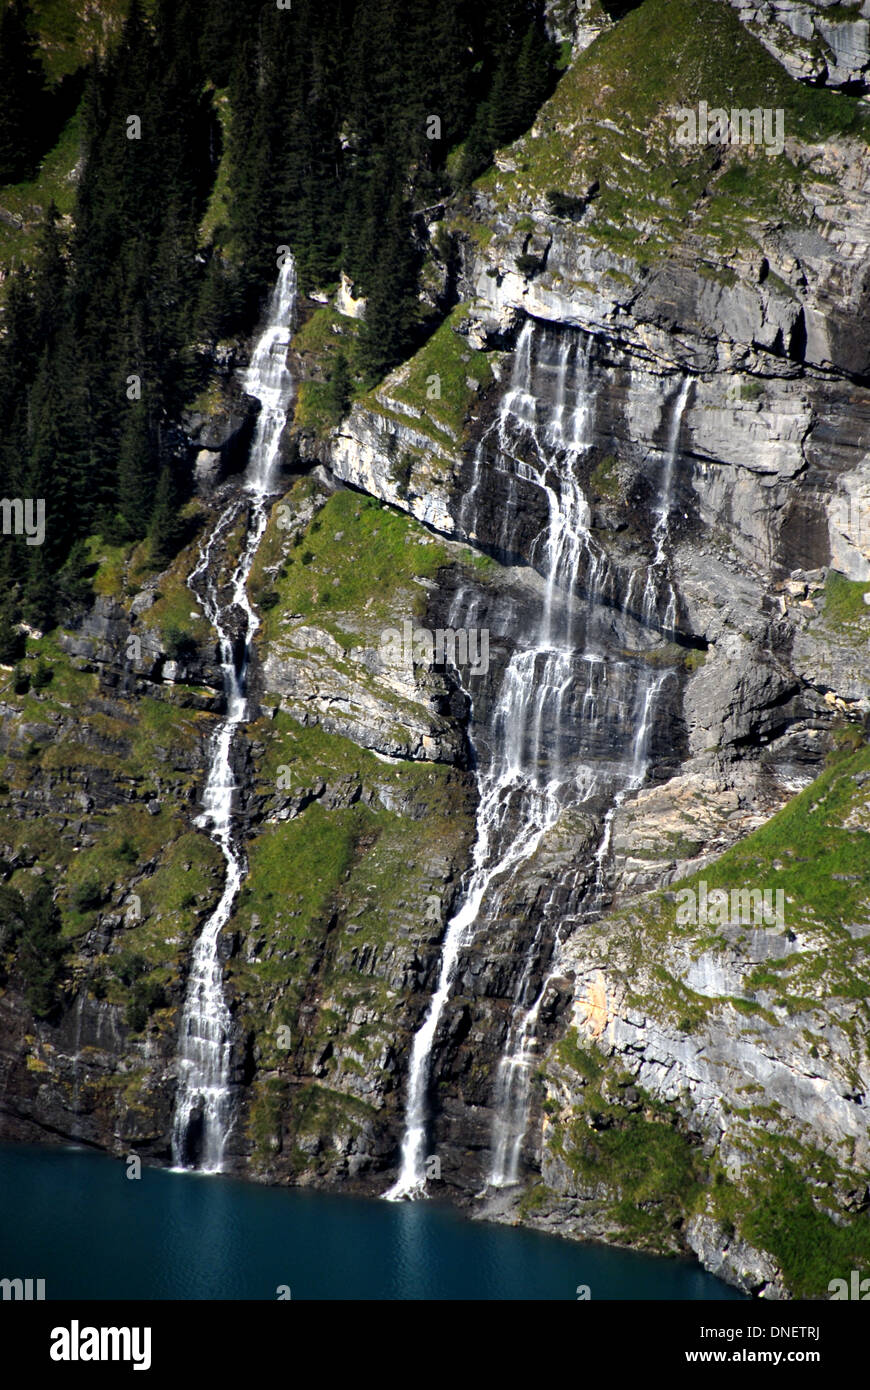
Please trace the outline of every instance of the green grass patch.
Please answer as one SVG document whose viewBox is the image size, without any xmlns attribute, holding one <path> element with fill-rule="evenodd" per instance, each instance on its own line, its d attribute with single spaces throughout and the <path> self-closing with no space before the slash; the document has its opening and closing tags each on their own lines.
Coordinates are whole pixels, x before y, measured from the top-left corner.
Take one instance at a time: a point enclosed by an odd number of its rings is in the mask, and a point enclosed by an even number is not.
<svg viewBox="0 0 870 1390">
<path fill-rule="evenodd" d="M 694 950 L 701 950 L 703 938 L 716 924 L 677 924 L 677 906 L 671 895 L 706 882 L 708 895 L 715 890 L 754 889 L 784 894 L 785 929 L 810 935 L 813 946 L 789 958 L 789 995 L 818 1003 L 824 998 L 839 997 L 865 1001 L 870 993 L 869 938 L 853 937 L 846 927 L 867 922 L 870 909 L 870 817 L 863 774 L 870 771 L 870 746 L 863 742 L 856 751 L 848 746 L 833 756 L 829 768 L 764 825 L 698 873 L 670 885 L 667 894 L 656 893 L 634 905 L 629 913 L 613 919 L 613 930 L 627 931 L 639 965 L 658 944 L 680 936 L 691 938 Z M 661 988 L 654 1002 L 672 1016 L 694 1026 L 716 1002 L 693 995 L 658 965 Z M 730 1000 L 738 1011 L 771 1017 L 760 1001 Z M 756 982 L 759 991 L 766 988 L 760 977 Z"/>
<path fill-rule="evenodd" d="M 0 221 L 0 265 L 9 268 L 33 265 L 36 248 L 36 236 L 43 215 L 53 199 L 61 215 L 70 216 L 75 208 L 75 184 L 71 176 L 81 154 L 81 118 L 78 111 L 66 124 L 55 146 L 45 157 L 34 179 L 13 185 L 0 186 L 0 207 L 22 221 L 20 228 Z"/>
<path fill-rule="evenodd" d="M 313 431 L 318 437 L 323 438 L 340 422 L 341 414 L 336 408 L 334 394 L 328 382 L 307 381 L 300 384 L 297 390 L 295 405 L 294 424 L 299 429 Z"/>
<path fill-rule="evenodd" d="M 829 570 L 826 577 L 823 614 L 825 623 L 845 635 L 859 637 L 866 641 L 870 640 L 870 607 L 864 600 L 864 595 L 870 593 L 870 583 L 850 580 L 836 570 Z"/>
<path fill-rule="evenodd" d="M 302 377 L 297 387 L 294 417 L 295 428 L 313 431 L 319 438 L 325 438 L 340 421 L 350 400 L 364 391 L 362 375 L 357 366 L 357 342 L 360 326 L 359 322 L 339 313 L 332 305 L 322 305 L 312 311 L 294 334 L 293 349 L 301 361 Z M 336 391 L 333 379 L 339 365 L 339 354 L 343 354 L 347 368 L 346 392 Z"/>
<path fill-rule="evenodd" d="M 118 39 L 129 8 L 128 0 L 100 0 L 99 4 L 82 4 L 67 0 L 32 0 L 33 28 L 38 38 L 40 53 L 48 80 L 53 83 L 84 65 L 94 49 L 101 52 Z M 142 8 L 147 15 L 153 14 L 157 0 L 143 0 Z"/>
<path fill-rule="evenodd" d="M 870 1271 L 870 1217 L 865 1213 L 858 1214 L 842 1225 L 835 1223 L 815 1205 L 805 1171 L 783 1156 L 778 1156 L 776 1164 L 767 1161 L 764 1173 L 747 1180 L 748 1199 L 733 1189 L 723 1198 L 725 1209 L 739 1225 L 742 1236 L 754 1245 L 770 1252 L 782 1269 L 793 1296 L 799 1298 L 829 1298 L 829 1284 L 834 1277 L 849 1280 L 851 1270 L 858 1269 L 864 1278 Z"/>
<path fill-rule="evenodd" d="M 590 472 L 590 482 L 595 490 L 600 496 L 612 500 L 617 500 L 622 494 L 618 471 L 618 460 L 612 456 L 608 456 L 601 459 Z"/>
<path fill-rule="evenodd" d="M 222 141 L 222 152 L 199 232 L 199 245 L 208 245 L 226 226 L 230 211 L 231 191 L 229 184 L 229 150 L 232 116 L 227 89 L 215 89 L 213 93 L 213 107 L 220 125 Z"/>
<path fill-rule="evenodd" d="M 128 545 L 109 544 L 99 536 L 90 536 L 86 542 L 86 552 L 88 561 L 97 568 L 91 581 L 94 594 L 103 597 L 112 597 L 121 602 L 126 595 L 126 576 L 133 547 Z"/>
<path fill-rule="evenodd" d="M 785 135 L 813 143 L 848 131 L 865 140 L 869 120 L 858 99 L 808 87 L 793 79 L 741 23 L 732 7 L 703 0 L 646 0 L 600 36 L 575 60 L 536 119 L 537 137 L 525 136 L 511 150 L 517 172 L 487 171 L 477 186 L 495 196 L 499 209 L 521 206 L 530 197 L 537 207 L 550 189 L 569 197 L 584 193 L 596 180 L 599 186 L 584 225 L 587 236 L 644 265 L 668 256 L 688 231 L 705 233 L 725 254 L 737 242 L 753 242 L 759 218 L 786 216 L 801 224 L 808 217 L 800 192 L 802 170 L 784 154 L 770 155 L 761 147 L 677 146 L 678 109 L 695 108 L 702 99 L 712 108 L 783 108 Z"/>
<path fill-rule="evenodd" d="M 347 490 L 331 496 L 304 532 L 291 538 L 272 519 L 252 573 L 251 593 L 277 592 L 278 598 L 263 616 L 263 633 L 265 642 L 280 640 L 284 616 L 290 613 L 306 620 L 314 619 L 346 645 L 353 644 L 347 634 L 365 627 L 401 624 L 403 618 L 412 616 L 412 607 L 422 611 L 426 592 L 413 582 L 418 577 L 433 577 L 448 558 L 445 546 L 430 541 L 423 527 L 405 514 Z"/>
<path fill-rule="evenodd" d="M 705 1170 L 701 1152 L 678 1127 L 674 1113 L 636 1086 L 632 1110 L 610 1097 L 624 1088 L 631 1078 L 616 1076 L 601 1055 L 582 1048 L 574 1029 L 556 1047 L 556 1057 L 586 1080 L 571 1120 L 555 1126 L 551 1145 L 570 1167 L 577 1181 L 586 1186 L 607 1188 L 610 1216 L 618 1227 L 619 1236 L 643 1247 L 662 1250 L 672 1247 L 671 1230 L 691 1213 L 703 1190 Z"/>
<path fill-rule="evenodd" d="M 492 372 L 488 353 L 472 349 L 466 339 L 457 332 L 458 325 L 468 314 L 468 304 L 459 304 L 455 308 L 410 361 L 389 384 L 389 394 L 411 406 L 453 439 L 460 437 L 478 390 L 485 390 L 492 382 Z M 469 381 L 477 382 L 477 387 L 469 386 Z"/>
</svg>

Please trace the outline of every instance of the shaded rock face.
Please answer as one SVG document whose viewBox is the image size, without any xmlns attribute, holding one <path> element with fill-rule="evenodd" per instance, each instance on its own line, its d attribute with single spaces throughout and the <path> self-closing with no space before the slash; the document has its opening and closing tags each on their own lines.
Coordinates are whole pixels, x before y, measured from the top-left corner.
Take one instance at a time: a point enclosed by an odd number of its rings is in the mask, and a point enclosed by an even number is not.
<svg viewBox="0 0 870 1390">
<path fill-rule="evenodd" d="M 216 650 L 190 648 L 177 661 L 171 658 L 159 632 L 137 622 L 136 601 L 127 610 L 114 599 L 99 597 L 75 633 L 63 635 L 61 640 L 65 651 L 85 669 L 99 671 L 105 688 L 116 691 L 120 697 L 159 692 L 160 686 L 180 679 L 186 684 L 211 687 L 216 691 L 214 700 L 188 692 L 189 700 L 203 708 L 216 707 L 220 685 L 220 671 Z"/>
<path fill-rule="evenodd" d="M 854 7 L 852 13 L 846 16 L 833 0 L 775 0 L 768 4 L 758 4 L 753 0 L 730 0 L 744 23 L 795 78 L 821 85 L 852 91 L 866 91 L 870 66 L 870 18 L 866 4 Z"/>
<path fill-rule="evenodd" d="M 171 1065 L 175 1049 L 168 1041 L 150 1061 L 153 1077 L 139 1094 L 135 1072 L 125 1079 L 124 1059 L 137 1054 L 119 1008 L 90 998 L 84 989 L 73 999 L 59 1027 L 36 1026 L 36 1045 L 28 1049 L 14 1046 L 14 1040 L 33 1030 L 32 1020 L 15 995 L 6 995 L 0 1005 L 0 1083 L 4 1097 L 0 1105 L 0 1131 L 6 1139 L 22 1142 L 79 1142 L 123 1154 L 134 1150 L 145 1158 L 161 1162 L 168 1158 L 167 1134 L 171 1125 L 175 1088 Z"/>
<path fill-rule="evenodd" d="M 472 706 L 468 731 L 481 786 L 481 818 L 496 817 L 497 831 L 487 834 L 486 862 L 494 872 L 457 967 L 453 989 L 436 1034 L 433 1065 L 439 1094 L 434 1131 L 445 1180 L 467 1190 L 486 1178 L 497 1116 L 500 1062 L 521 1017 L 538 999 L 535 1046 L 556 1026 L 566 994 L 548 985 L 557 937 L 567 926 L 599 912 L 610 893 L 603 870 L 607 828 L 616 805 L 656 767 L 659 778 L 677 767 L 684 738 L 679 709 L 683 678 L 677 595 L 669 581 L 661 542 L 671 505 L 670 466 L 681 441 L 677 401 L 685 398 L 681 383 L 661 383 L 659 419 L 637 486 L 660 524 L 658 538 L 628 535 L 609 552 L 594 526 L 584 487 L 607 453 L 596 441 L 607 425 L 606 382 L 626 377 L 629 365 L 584 333 L 529 323 L 525 327 L 476 441 L 457 470 L 450 531 L 517 569 L 487 583 L 442 581 L 428 611 L 430 625 L 485 629 L 489 637 L 490 671 L 467 682 Z M 510 859 L 510 848 L 538 822 L 540 833 L 516 866 Z M 382 464 L 373 448 L 363 463 L 372 480 Z"/>
<path fill-rule="evenodd" d="M 598 34 L 612 23 L 601 6 L 592 14 L 588 0 L 547 0 L 545 7 L 545 21 L 548 34 L 556 42 L 570 42 L 576 52 L 588 46 Z"/>
<path fill-rule="evenodd" d="M 228 475 L 241 471 L 245 466 L 261 403 L 244 392 L 243 373 L 238 370 L 246 365 L 246 354 L 234 345 L 218 348 L 212 352 L 215 383 L 212 398 L 185 412 L 181 421 L 188 450 L 192 457 L 196 490 L 202 497 L 209 498 Z"/>
<path fill-rule="evenodd" d="M 746 1242 L 725 1234 L 720 1226 L 708 1217 L 698 1216 L 687 1222 L 686 1240 L 690 1249 L 707 1269 L 744 1293 L 772 1300 L 779 1300 L 788 1296 L 780 1271 L 770 1256 L 752 1247 Z"/>
<path fill-rule="evenodd" d="M 475 303 L 467 338 L 493 347 L 497 383 L 482 402 L 461 450 L 433 444 L 413 421 L 356 406 L 335 439 L 331 461 L 336 474 L 493 556 L 531 597 L 525 605 L 511 600 L 503 581 L 459 597 L 443 579 L 434 611 L 490 627 L 491 675 L 473 691 L 469 735 L 484 773 L 494 755 L 494 714 L 513 651 L 530 645 L 548 568 L 546 539 L 553 498 L 568 496 L 571 476 L 588 506 L 588 532 L 570 585 L 578 606 L 574 662 L 561 730 L 550 721 L 543 746 L 552 751 L 566 734 L 565 757 L 588 769 L 623 757 L 632 726 L 631 669 L 651 660 L 674 672 L 654 717 L 644 781 L 623 798 L 613 797 L 619 781 L 557 821 L 534 856 L 501 885 L 461 960 L 435 1042 L 431 1100 L 434 1142 L 457 1193 L 478 1191 L 491 1157 L 497 1073 L 518 1006 L 540 997 L 538 1054 L 584 1013 L 588 987 L 604 957 L 593 923 L 643 892 L 693 872 L 757 827 L 821 772 L 836 723 L 866 720 L 870 704 L 865 629 L 836 629 L 828 615 L 826 576 L 829 567 L 857 580 L 869 578 L 864 493 L 870 478 L 870 396 L 865 385 L 866 355 L 852 310 L 864 293 L 862 273 L 849 247 L 805 240 L 799 252 L 808 275 L 796 297 L 759 285 L 757 266 L 730 286 L 718 285 L 679 264 L 669 266 L 617 299 L 607 270 L 626 271 L 612 253 L 590 248 L 575 230 L 553 221 L 544 273 L 527 280 L 511 268 L 509 238 L 467 247 L 461 293 Z M 665 1099 L 713 1152 L 729 1153 L 728 1127 L 714 1123 L 747 1083 L 793 1116 L 822 1151 L 853 1145 L 856 1164 L 866 1166 L 867 1113 L 853 1102 L 852 1005 L 825 1005 L 837 1042 L 826 1077 L 808 1057 L 807 1023 L 749 1028 L 732 1072 L 734 1029 L 724 1021 L 699 1043 L 644 1017 L 615 1025 L 604 1045 L 651 1095 Z M 547 1146 L 546 1091 L 532 1094 L 522 1160 L 556 1193 L 546 1228 L 612 1238 L 613 1219 L 571 1198 L 573 1177 Z M 771 1257 L 701 1216 L 676 1242 L 747 1291 L 782 1297 L 787 1288 Z M 675 957 L 668 970 L 720 995 L 735 992 L 781 942 L 716 948 L 699 961 Z M 600 641 L 608 650 L 607 679 L 590 720 L 582 653 Z M 555 416 L 567 421 L 583 411 L 583 449 L 544 448 Z M 676 423 L 663 565 L 656 574 L 665 464 Z M 849 206 L 848 197 L 832 211 L 862 237 L 866 199 Z M 389 461 L 408 447 L 416 458 L 403 492 L 397 490 Z M 605 978 L 637 981 L 636 962 L 626 953 Z M 827 149 L 828 163 L 840 157 L 853 180 L 864 155 Z M 652 976 L 639 994 L 656 995 Z"/>
</svg>

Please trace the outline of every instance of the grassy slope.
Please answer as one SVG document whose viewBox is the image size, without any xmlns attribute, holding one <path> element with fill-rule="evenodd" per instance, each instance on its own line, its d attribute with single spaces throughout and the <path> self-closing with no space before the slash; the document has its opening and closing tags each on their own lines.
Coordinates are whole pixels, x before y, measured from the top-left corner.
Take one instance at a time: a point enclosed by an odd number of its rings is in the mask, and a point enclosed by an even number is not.
<svg viewBox="0 0 870 1390">
<path fill-rule="evenodd" d="M 642 1109 L 628 1111 L 618 1097 L 630 1078 L 615 1074 L 611 1062 L 579 1045 L 573 1033 L 555 1048 L 546 1067 L 550 1077 L 566 1069 L 585 1081 L 582 1101 L 573 1116 L 550 1122 L 547 1142 L 583 1183 L 602 1182 L 608 1191 L 614 1238 L 656 1249 L 667 1249 L 672 1220 L 710 1206 L 725 1227 L 775 1256 L 796 1296 L 825 1296 L 829 1279 L 870 1265 L 870 1219 L 865 1212 L 840 1225 L 818 1208 L 837 1205 L 824 1188 L 843 1190 L 862 1185 L 845 1154 L 842 1167 L 820 1150 L 769 1128 L 777 1113 L 753 1103 L 753 1087 L 747 1087 L 747 1107 L 732 1118 L 733 1131 L 753 1157 L 738 1183 L 732 1182 L 714 1157 L 706 1161 L 666 1109 L 641 1093 Z M 657 997 L 637 996 L 635 1004 L 692 1031 L 711 1009 L 735 1009 L 735 1027 L 743 1013 L 773 1008 L 791 1013 L 818 1007 L 829 997 L 859 1002 L 859 1020 L 853 1020 L 855 1049 L 862 1049 L 867 1032 L 870 967 L 868 937 L 853 939 L 846 925 L 870 922 L 870 812 L 865 775 L 870 781 L 870 748 L 866 744 L 836 756 L 827 770 L 771 820 L 700 873 L 607 920 L 605 938 L 631 942 L 638 964 L 656 957 L 665 942 L 681 935 L 691 942 L 694 955 L 715 945 L 715 927 L 677 926 L 674 890 L 706 880 L 709 889 L 763 886 L 786 891 L 786 928 L 797 933 L 805 948 L 800 954 L 768 962 L 750 978 L 751 994 L 744 1000 L 719 1002 L 694 994 L 662 968 Z M 546 1203 L 550 1194 L 533 1188 L 525 1199 L 529 1212 Z"/>
<path fill-rule="evenodd" d="M 790 77 L 740 22 L 731 7 L 716 0 L 646 0 L 579 56 L 540 113 L 533 135 L 522 138 L 510 152 L 517 165 L 515 174 L 492 169 L 478 181 L 502 209 L 541 205 L 548 190 L 582 195 L 596 179 L 600 184 L 591 220 L 584 221 L 584 236 L 648 263 L 682 243 L 688 230 L 706 236 L 721 250 L 752 238 L 753 225 L 764 218 L 806 220 L 799 184 L 803 171 L 784 153 L 778 156 L 741 146 L 721 152 L 717 146 L 676 147 L 677 108 L 698 106 L 783 108 L 786 135 L 810 143 L 849 129 L 866 139 L 867 116 L 857 99 L 808 88 Z"/>
<path fill-rule="evenodd" d="M 866 746 L 842 755 L 809 787 L 759 829 L 705 869 L 664 892 L 651 895 L 614 920 L 632 943 L 637 961 L 649 957 L 650 944 L 683 937 L 696 955 L 716 942 L 716 926 L 677 925 L 674 893 L 683 887 L 696 887 L 703 878 L 709 890 L 754 887 L 784 891 L 786 929 L 797 933 L 807 948 L 779 962 L 769 962 L 756 981 L 758 994 L 771 995 L 773 1004 L 793 1012 L 832 997 L 865 1000 L 870 993 L 870 963 L 866 939 L 852 937 L 846 926 L 870 920 L 870 822 L 864 784 L 854 779 L 870 769 L 870 747 Z M 675 1013 L 691 1027 L 692 1021 L 715 1005 L 712 1000 L 693 994 L 668 976 L 658 1006 Z"/>
<path fill-rule="evenodd" d="M 492 376 L 489 354 L 472 349 L 457 327 L 467 315 L 468 305 L 458 304 L 407 363 L 403 364 L 375 389 L 362 393 L 359 398 L 372 411 L 411 426 L 441 448 L 449 450 L 460 440 L 477 396 L 491 384 Z M 329 376 L 336 352 L 343 349 L 353 373 L 355 369 L 355 346 L 359 323 L 345 317 L 328 305 L 317 309 L 294 337 L 293 350 L 300 355 L 305 369 L 313 366 L 319 376 Z M 302 380 L 298 390 L 295 417 L 296 428 L 312 429 L 323 438 L 338 421 L 328 408 L 328 388 L 323 380 Z M 397 406 L 384 405 L 385 393 Z"/>
<path fill-rule="evenodd" d="M 870 611 L 864 597 L 870 590 L 870 583 L 850 580 L 835 570 L 829 570 L 826 580 L 822 621 L 832 633 L 842 641 L 861 646 L 866 645 L 870 623 Z"/>
<path fill-rule="evenodd" d="M 46 157 L 35 179 L 17 184 L 0 186 L 0 207 L 21 221 L 24 225 L 17 227 L 0 221 L 0 266 L 7 268 L 30 264 L 35 247 L 35 235 L 42 215 L 53 198 L 62 216 L 71 217 L 75 203 L 74 169 L 80 157 L 80 118 L 77 112 L 66 125 L 55 147 Z"/>
<path fill-rule="evenodd" d="M 82 67 L 94 49 L 102 51 L 119 36 L 128 8 L 128 0 L 96 0 L 84 5 L 80 0 L 32 0 L 34 26 L 48 81 L 53 84 Z M 147 15 L 154 9 L 156 0 L 144 0 L 142 7 Z"/>
<path fill-rule="evenodd" d="M 389 395 L 423 413 L 422 427 L 448 446 L 460 437 L 479 389 L 484 389 L 493 381 L 489 354 L 471 348 L 458 331 L 459 324 L 467 315 L 468 305 L 459 303 L 423 346 L 397 374 L 396 385 L 388 384 Z"/>
<path fill-rule="evenodd" d="M 80 114 L 78 110 L 67 123 L 54 148 L 48 152 L 34 178 L 16 185 L 0 185 L 0 207 L 22 221 L 24 226 L 14 227 L 0 221 L 0 269 L 30 264 L 34 253 L 36 231 L 43 213 L 53 198 L 61 213 L 68 216 L 73 212 L 75 197 L 73 172 L 80 157 Z M 118 38 L 128 9 L 128 0 L 96 0 L 84 5 L 80 0 L 32 0 L 33 26 L 48 85 L 52 87 L 84 66 L 94 50 L 102 52 Z M 154 9 L 154 0 L 144 0 L 143 8 L 146 14 Z"/>
<path fill-rule="evenodd" d="M 277 595 L 276 603 L 264 616 L 263 642 L 279 642 L 287 617 L 315 621 L 345 646 L 357 644 L 359 633 L 401 623 L 402 618 L 413 616 L 408 604 L 424 605 L 425 589 L 413 585 L 416 578 L 432 578 L 448 557 L 444 546 L 429 539 L 423 527 L 409 517 L 370 498 L 344 490 L 330 497 L 304 532 L 292 535 L 280 529 L 274 514 L 252 570 L 251 592 L 256 595 L 266 589 Z M 295 486 L 302 490 L 309 485 L 304 480 Z"/>
<path fill-rule="evenodd" d="M 330 305 L 323 305 L 315 310 L 294 335 L 293 349 L 302 363 L 303 378 L 297 388 L 294 422 L 297 429 L 312 430 L 319 438 L 325 438 L 339 422 L 326 378 L 330 377 L 339 349 L 345 356 L 352 375 L 356 370 L 356 345 L 361 323 L 341 314 Z"/>
</svg>

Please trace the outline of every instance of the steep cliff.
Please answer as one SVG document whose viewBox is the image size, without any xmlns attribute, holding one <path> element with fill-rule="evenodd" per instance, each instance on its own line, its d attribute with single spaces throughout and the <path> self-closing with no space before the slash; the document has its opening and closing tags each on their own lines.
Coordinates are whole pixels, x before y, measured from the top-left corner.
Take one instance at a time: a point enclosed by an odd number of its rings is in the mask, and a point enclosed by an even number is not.
<svg viewBox="0 0 870 1390">
<path fill-rule="evenodd" d="M 307 301 L 290 360 L 299 383 L 295 423 L 284 440 L 286 494 L 271 512 L 249 592 L 261 616 L 251 682 L 256 714 L 233 746 L 248 875 L 220 944 L 234 1031 L 232 1168 L 264 1179 L 385 1189 L 399 1155 L 414 1043 L 441 978 L 445 936 L 476 881 L 486 890 L 461 940 L 429 1054 L 427 1177 L 482 1215 L 664 1251 L 691 1251 L 722 1276 L 769 1297 L 818 1292 L 870 1250 L 867 1141 L 868 717 L 870 710 L 870 369 L 866 115 L 849 95 L 802 86 L 763 14 L 705 0 L 649 0 L 616 20 L 596 6 L 550 5 L 552 34 L 575 45 L 573 61 L 534 124 L 471 189 L 419 217 L 428 303 L 453 294 L 454 308 L 418 352 L 334 422 L 321 381 L 335 344 L 352 342 L 363 306 Z M 202 491 L 188 518 L 192 540 L 165 575 L 149 579 L 134 547 L 94 552 L 96 604 L 80 630 L 28 641 L 27 671 L 51 663 L 51 684 L 4 692 L 2 852 L 12 889 L 48 872 L 59 881 L 67 975 L 55 1011 L 34 1019 L 20 962 L 7 949 L 0 1007 L 0 1127 L 15 1138 L 61 1136 L 168 1160 L 179 1018 L 194 935 L 221 892 L 221 856 L 193 822 L 221 697 L 215 637 L 186 581 L 221 508 L 233 498 L 252 418 L 236 384 L 185 421 Z M 782 149 L 762 122 L 754 144 L 678 144 L 682 113 L 700 106 L 781 111 Z M 456 630 L 487 636 L 486 662 L 443 660 L 427 639 Z M 225 590 L 246 520 L 242 506 L 211 576 Z M 826 61 L 830 85 L 851 89 L 867 68 L 860 53 L 851 66 Z M 766 893 L 783 911 L 751 916 L 731 889 Z M 804 4 L 776 9 L 798 33 Z"/>
<path fill-rule="evenodd" d="M 845 829 L 842 845 L 795 809 L 777 854 L 752 857 L 753 830 L 821 773 L 836 741 L 861 742 L 868 711 L 868 483 L 866 142 L 837 103 L 789 82 L 723 8 L 643 5 L 581 54 L 526 138 L 500 156 L 465 208 L 444 212 L 458 243 L 460 296 L 452 354 L 467 376 L 448 404 L 425 405 L 421 386 L 450 354 L 434 345 L 350 414 L 331 447 L 336 473 L 506 561 L 540 564 L 540 489 L 491 466 L 493 405 L 511 375 L 510 347 L 522 322 L 534 321 L 527 390 L 543 415 L 560 407 L 560 354 L 591 338 L 593 437 L 579 464 L 594 537 L 612 566 L 606 602 L 623 612 L 637 606 L 651 552 L 676 383 L 688 382 L 669 517 L 668 554 L 676 601 L 672 641 L 684 667 L 674 724 L 662 731 L 646 784 L 616 805 L 609 828 L 605 903 L 676 881 L 785 891 L 787 928 L 747 933 L 739 915 L 683 938 L 659 904 L 617 919 L 582 890 L 570 910 L 595 925 L 575 928 L 561 954 L 543 1009 L 557 1012 L 566 981 L 573 981 L 572 1016 L 592 1046 L 591 1075 L 619 1076 L 632 1104 L 611 1086 L 603 1121 L 582 1097 L 594 1089 L 558 1048 L 539 1069 L 544 1102 L 527 1140 L 529 1161 L 543 1161 L 544 1185 L 521 1202 L 521 1213 L 578 1233 L 691 1248 L 728 1277 L 769 1294 L 824 1288 L 822 1258 L 809 1275 L 774 1220 L 749 1219 L 758 1203 L 803 1213 L 820 1241 L 867 1208 L 866 1021 L 863 1013 L 867 874 L 862 761 L 826 773 L 803 797 L 821 800 L 833 784 Z M 752 147 L 676 147 L 677 108 L 701 99 L 728 107 L 782 104 L 786 133 L 782 156 Z M 678 1166 L 633 1184 L 602 1145 L 587 1170 L 565 1157 L 567 1125 L 588 1125 L 616 1142 L 643 1112 L 637 1156 L 661 1141 L 685 1148 L 692 1184 Z M 819 867 L 791 892 L 785 866 L 799 838 Z M 558 880 L 577 886 L 577 832 L 556 858 Z M 782 991 L 778 970 L 811 975 L 814 988 Z M 503 517 L 512 508 L 523 520 L 505 549 Z M 853 1254 L 866 1242 L 866 1215 L 850 1228 Z M 715 858 L 749 833 L 745 859 Z M 396 455 L 406 462 L 400 491 L 388 465 Z M 502 1194 L 488 1212 L 515 1211 Z M 855 883 L 854 900 L 828 884 Z M 841 946 L 816 934 L 823 922 Z"/>
</svg>

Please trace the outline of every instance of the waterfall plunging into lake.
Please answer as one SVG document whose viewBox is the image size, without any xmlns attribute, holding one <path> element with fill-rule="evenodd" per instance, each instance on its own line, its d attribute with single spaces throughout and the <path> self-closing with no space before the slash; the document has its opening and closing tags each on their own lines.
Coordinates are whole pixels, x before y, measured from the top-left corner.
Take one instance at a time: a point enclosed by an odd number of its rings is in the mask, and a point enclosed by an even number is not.
<svg viewBox="0 0 870 1390">
<path fill-rule="evenodd" d="M 188 581 L 218 634 L 226 711 L 213 737 L 202 812 L 196 821 L 220 847 L 227 865 L 221 900 L 204 924 L 194 948 L 180 1027 L 178 1058 L 178 1085 L 172 1133 L 173 1164 L 180 1167 L 198 1167 L 205 1172 L 220 1172 L 232 1119 L 231 1085 L 232 1019 L 224 997 L 218 938 L 231 913 L 247 867 L 235 834 L 232 753 L 235 729 L 247 719 L 246 681 L 251 641 L 259 622 L 247 595 L 247 580 L 267 523 L 271 499 L 275 492 L 280 440 L 292 402 L 293 382 L 285 363 L 296 301 L 296 267 L 290 258 L 282 268 L 268 305 L 265 327 L 256 345 L 244 382 L 245 392 L 261 401 L 242 492 L 227 506 L 201 552 Z M 241 515 L 248 514 L 243 548 L 225 590 L 218 585 L 219 555 Z"/>
<path fill-rule="evenodd" d="M 555 351 L 542 327 L 527 319 L 516 343 L 511 377 L 496 420 L 476 450 L 471 486 L 461 505 L 460 524 L 466 535 L 478 534 L 476 510 L 487 442 L 496 441 L 492 470 L 506 474 L 507 505 L 499 523 L 498 545 L 508 556 L 517 550 L 512 537 L 520 518 L 519 488 L 531 486 L 546 501 L 547 521 L 530 549 L 530 559 L 543 580 L 538 620 L 528 643 L 518 644 L 507 662 L 487 725 L 488 762 L 481 769 L 475 847 L 461 905 L 446 927 L 437 985 L 412 1045 L 400 1170 L 388 1200 L 425 1195 L 429 1090 L 438 1030 L 465 952 L 488 921 L 495 922 L 521 866 L 527 865 L 568 808 L 581 808 L 600 823 L 599 851 L 589 876 L 598 882 L 614 807 L 645 781 L 658 696 L 671 673 L 623 654 L 613 659 L 612 611 L 615 576 L 591 529 L 591 513 L 577 474 L 594 441 L 596 408 L 595 339 L 584 332 L 563 334 Z M 556 903 L 541 910 L 518 974 L 502 1057 L 496 1071 L 489 1184 L 499 1188 L 516 1182 L 526 1125 L 540 1011 L 563 924 Z M 674 461 L 687 386 L 682 387 L 669 434 L 659 516 L 654 537 L 656 578 L 664 568 L 664 546 Z"/>
<path fill-rule="evenodd" d="M 497 1070 L 491 1160 L 488 1182 L 493 1187 L 507 1187 L 518 1183 L 522 1143 L 527 1129 L 532 1072 L 537 1055 L 537 1032 L 540 1013 L 549 982 L 558 970 L 558 951 L 562 938 L 561 923 L 554 935 L 553 964 L 529 1003 L 528 992 L 534 955 L 528 955 L 518 988 L 507 1043 Z M 682 383 L 670 412 L 653 537 L 655 555 L 646 572 L 643 603 L 643 620 L 652 627 L 658 624 L 659 609 L 664 608 L 663 634 L 672 637 L 676 620 L 676 594 L 667 569 L 667 541 L 673 497 L 673 481 L 682 423 L 692 382 L 687 376 Z M 593 898 L 601 892 L 604 865 L 610 850 L 613 817 L 625 798 L 642 786 L 647 776 L 652 721 L 661 689 L 672 673 L 667 670 L 638 685 L 634 735 L 628 778 L 617 789 L 605 816 L 596 858 Z M 587 583 L 588 602 L 594 603 L 597 596 L 594 579 Z M 543 930 L 543 917 L 534 944 Z M 626 603 L 632 590 L 629 582 Z"/>
</svg>

